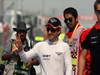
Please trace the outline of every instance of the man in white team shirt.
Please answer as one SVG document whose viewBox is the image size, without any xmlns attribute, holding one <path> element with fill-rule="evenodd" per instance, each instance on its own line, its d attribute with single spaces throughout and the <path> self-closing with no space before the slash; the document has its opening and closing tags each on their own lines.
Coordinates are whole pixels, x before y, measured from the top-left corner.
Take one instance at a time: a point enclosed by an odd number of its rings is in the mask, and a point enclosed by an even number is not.
<svg viewBox="0 0 100 75">
<path fill-rule="evenodd" d="M 72 69 L 71 59 L 70 52 L 68 44 L 63 42 L 64 41 L 59 40 L 58 37 L 60 35 L 61 31 L 61 24 L 60 20 L 55 17 L 51 17 L 53 18 L 50 18 L 48 22 L 45 26 L 47 31 L 47 37 L 48 39 L 42 42 L 37 43 L 30 51 L 26 52 L 23 50 L 22 45 L 20 39 L 20 38 L 16 41 L 16 45 L 18 48 L 17 52 L 18 52 L 22 60 L 26 62 L 29 61 L 36 56 L 38 56 L 40 62 L 42 73 L 42 75 L 71 75 Z"/>
</svg>

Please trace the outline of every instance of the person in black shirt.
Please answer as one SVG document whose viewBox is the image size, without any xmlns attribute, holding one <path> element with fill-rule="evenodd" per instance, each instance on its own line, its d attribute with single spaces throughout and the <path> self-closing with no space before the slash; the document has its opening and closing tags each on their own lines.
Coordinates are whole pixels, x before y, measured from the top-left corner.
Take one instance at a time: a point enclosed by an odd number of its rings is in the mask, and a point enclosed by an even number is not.
<svg viewBox="0 0 100 75">
<path fill-rule="evenodd" d="M 94 9 L 97 19 L 97 20 L 96 24 L 89 28 L 85 31 L 84 32 L 81 36 L 80 43 L 81 41 L 82 50 L 83 48 L 80 58 L 80 60 L 79 63 L 80 61 L 79 66 L 79 75 L 83 75 L 84 68 L 85 62 L 86 61 L 85 58 L 86 55 L 88 50 L 90 50 L 91 60 L 90 71 L 90 75 L 100 75 L 100 69 L 99 71 L 100 67 L 100 0 L 96 0 L 96 2 L 94 4 Z"/>
</svg>

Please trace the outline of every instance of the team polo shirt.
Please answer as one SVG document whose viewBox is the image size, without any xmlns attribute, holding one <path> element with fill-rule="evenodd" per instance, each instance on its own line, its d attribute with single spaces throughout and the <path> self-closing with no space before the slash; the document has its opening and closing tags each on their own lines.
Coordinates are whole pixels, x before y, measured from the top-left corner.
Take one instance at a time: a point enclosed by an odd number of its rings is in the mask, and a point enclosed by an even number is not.
<svg viewBox="0 0 100 75">
<path fill-rule="evenodd" d="M 83 49 L 90 50 L 91 58 L 91 65 L 90 68 L 91 66 L 90 71 L 91 69 L 90 75 L 100 75 L 100 25 L 96 24 L 95 25 L 88 29 L 82 34 L 81 39 L 81 45 Z"/>
<path fill-rule="evenodd" d="M 33 48 L 27 52 L 22 51 L 22 52 L 19 53 L 20 56 L 23 61 L 26 61 L 24 62 L 31 61 L 29 60 L 35 56 L 38 56 L 40 61 L 41 71 L 42 74 L 40 75 L 72 75 L 71 72 L 72 72 L 72 68 L 71 59 L 69 47 L 67 43 L 65 43 L 61 40 L 60 40 L 56 42 L 50 42 L 49 40 L 45 40 L 47 41 L 43 41 L 38 43 L 33 47 L 35 48 Z"/>
</svg>

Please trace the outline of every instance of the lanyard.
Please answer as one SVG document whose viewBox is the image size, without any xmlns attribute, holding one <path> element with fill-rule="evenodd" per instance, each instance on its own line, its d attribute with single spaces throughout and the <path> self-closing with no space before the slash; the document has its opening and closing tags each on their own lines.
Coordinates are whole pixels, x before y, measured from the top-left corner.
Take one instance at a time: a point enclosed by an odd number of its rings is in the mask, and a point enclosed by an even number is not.
<svg viewBox="0 0 100 75">
<path fill-rule="evenodd" d="M 69 38 L 68 39 L 68 44 L 71 45 L 72 45 L 72 41 L 76 33 L 77 29 L 80 25 L 81 24 L 77 24 L 73 32 L 71 37 Z"/>
</svg>

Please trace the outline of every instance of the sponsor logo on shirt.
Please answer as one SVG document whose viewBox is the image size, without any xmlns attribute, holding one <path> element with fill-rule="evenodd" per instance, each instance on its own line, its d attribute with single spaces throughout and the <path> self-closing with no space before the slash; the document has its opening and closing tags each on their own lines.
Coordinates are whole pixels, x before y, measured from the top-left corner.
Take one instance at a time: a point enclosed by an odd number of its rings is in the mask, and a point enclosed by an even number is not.
<svg viewBox="0 0 100 75">
<path fill-rule="evenodd" d="M 97 38 L 99 37 L 95 36 L 92 36 L 91 39 L 91 44 L 96 44 L 97 42 Z"/>
<path fill-rule="evenodd" d="M 55 53 L 59 56 L 63 54 L 62 52 L 57 52 Z"/>
<path fill-rule="evenodd" d="M 50 56 L 52 55 L 45 54 L 43 56 L 42 54 L 43 60 L 50 60 Z"/>
<path fill-rule="evenodd" d="M 50 57 L 50 55 L 43 55 L 43 57 Z"/>
</svg>

